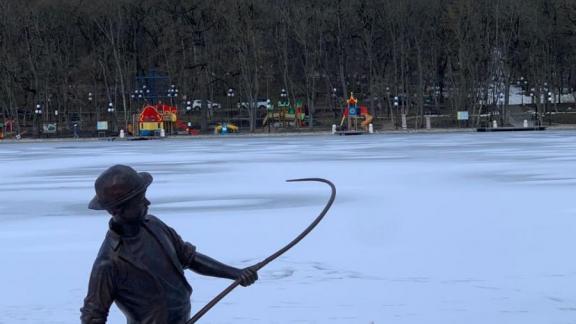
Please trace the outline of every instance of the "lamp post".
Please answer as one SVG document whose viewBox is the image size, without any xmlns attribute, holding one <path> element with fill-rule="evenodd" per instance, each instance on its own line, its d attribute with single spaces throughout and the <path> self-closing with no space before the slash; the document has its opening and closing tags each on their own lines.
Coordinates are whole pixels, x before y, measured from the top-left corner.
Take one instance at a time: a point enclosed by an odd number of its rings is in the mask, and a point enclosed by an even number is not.
<svg viewBox="0 0 576 324">
<path fill-rule="evenodd" d="M 553 92 L 549 91 L 547 94 L 547 100 L 550 105 L 554 102 L 554 96 Z M 550 127 L 551 125 L 551 111 L 548 111 L 548 123 Z"/>
<path fill-rule="evenodd" d="M 232 105 L 233 99 L 235 95 L 235 91 L 233 88 L 229 88 L 227 92 L 227 100 L 228 112 L 227 114 L 228 118 L 228 122 L 230 122 L 232 109 L 233 109 Z"/>
<path fill-rule="evenodd" d="M 145 103 L 147 101 L 150 91 L 144 83 L 139 89 L 135 89 L 133 93 L 131 95 L 132 100 L 137 102 L 137 103 L 141 102 Z M 135 110 L 140 111 L 140 107 Z"/>
<path fill-rule="evenodd" d="M 394 100 L 393 104 L 394 106 L 395 114 L 399 113 L 398 112 L 399 101 L 399 97 L 398 96 L 394 96 L 393 100 Z M 398 126 L 395 122 L 395 127 L 398 128 Z"/>
<path fill-rule="evenodd" d="M 188 100 L 184 102 L 185 104 L 186 113 L 188 117 L 187 127 L 187 131 L 189 135 L 192 127 L 191 117 L 192 107 L 192 102 L 189 100 Z"/>
<path fill-rule="evenodd" d="M 538 92 L 539 100 L 543 103 L 544 107 L 543 118 L 542 118 L 544 123 L 547 117 L 550 123 L 550 117 L 547 115 L 549 114 L 548 109 L 549 96 L 548 95 L 549 91 L 547 82 L 543 82 L 543 86 L 540 87 Z"/>
<path fill-rule="evenodd" d="M 282 90 L 281 88 L 280 99 L 278 105 L 280 109 L 278 113 L 279 115 L 279 119 L 281 122 L 283 127 L 286 127 L 286 119 L 287 113 L 291 112 L 292 110 L 294 113 L 294 126 L 298 126 L 298 117 L 299 117 L 295 106 L 291 107 L 290 108 L 290 104 L 287 91 L 283 88 Z"/>
<path fill-rule="evenodd" d="M 59 122 L 59 118 L 58 120 L 59 113 L 57 108 L 54 109 L 55 126 L 55 133 L 57 137 L 58 135 L 58 130 Z"/>
<path fill-rule="evenodd" d="M 337 109 L 338 111 L 337 102 L 337 88 L 333 87 L 331 91 L 331 96 L 333 107 L 332 114 L 333 112 L 333 117 L 336 121 L 337 117 Z"/>
<path fill-rule="evenodd" d="M 150 88 L 149 90 L 147 86 L 148 85 L 144 84 L 139 88 L 135 89 L 131 97 L 135 102 L 136 100 L 137 105 L 141 105 L 147 103 L 148 100 L 150 95 Z M 138 118 L 133 115 L 138 115 L 141 111 L 140 110 L 144 107 L 140 106 L 135 109 L 136 110 L 136 114 L 132 114 L 132 112 L 131 111 L 133 125 L 131 129 L 129 126 L 129 132 L 130 132 L 134 133 L 137 128 L 137 122 Z"/>
<path fill-rule="evenodd" d="M 287 92 L 284 88 L 282 89 L 281 90 L 280 97 L 280 101 L 282 104 L 282 106 L 286 107 L 287 110 L 289 105 L 288 100 L 288 96 Z"/>
<path fill-rule="evenodd" d="M 112 102 L 109 102 L 108 105 L 107 112 L 111 115 L 109 118 L 111 125 L 110 124 L 112 132 L 113 131 L 115 130 L 114 123 L 114 114 L 115 110 L 114 106 Z"/>
<path fill-rule="evenodd" d="M 504 102 L 504 93 L 500 92 L 498 95 L 498 102 L 500 119 L 500 123 L 502 126 L 506 126 L 504 124 L 505 119 Z"/>
<path fill-rule="evenodd" d="M 88 97 L 89 109 L 92 105 L 93 99 L 93 93 L 91 92 L 88 93 Z M 98 119 L 98 116 L 96 116 L 96 119 Z"/>
<path fill-rule="evenodd" d="M 91 109 L 93 109 L 95 114 L 96 121 L 95 126 L 96 130 L 96 134 L 99 130 L 98 127 L 98 123 L 100 120 L 100 109 L 96 106 L 95 97 L 93 93 L 89 91 L 88 95 L 89 109 L 87 110 L 91 111 Z M 90 113 L 90 119 L 92 122 L 92 113 Z M 82 126 L 80 123 L 80 128 L 82 128 Z"/>
<path fill-rule="evenodd" d="M 387 114 L 389 115 L 391 123 L 395 124 L 395 120 L 393 111 L 392 107 L 391 98 L 391 94 L 390 87 L 386 86 L 385 89 L 386 96 L 386 100 Z M 383 128 L 385 124 L 386 123 L 383 123 Z"/>
<path fill-rule="evenodd" d="M 35 130 L 36 136 L 39 136 L 40 132 L 40 123 L 41 123 L 40 119 L 42 115 L 42 106 L 39 104 L 37 104 L 34 111 L 35 115 L 35 120 L 36 132 Z"/>
<path fill-rule="evenodd" d="M 148 95 L 150 92 L 146 85 L 141 85 L 143 86 L 139 89 L 135 89 L 134 92 L 131 96 L 132 99 L 137 100 L 146 100 Z"/>
<path fill-rule="evenodd" d="M 517 79 L 517 84 L 520 88 L 521 92 L 521 105 L 524 106 L 524 100 L 525 90 L 527 86 L 528 82 L 527 79 L 526 81 L 522 75 L 518 81 Z"/>
<path fill-rule="evenodd" d="M 178 89 L 173 83 L 168 90 L 167 93 L 167 97 L 168 97 L 170 101 L 170 105 L 174 106 L 173 105 L 173 100 L 177 98 L 179 90 Z"/>
<path fill-rule="evenodd" d="M 266 102 L 266 108 L 267 114 L 269 114 L 273 115 L 273 113 L 274 105 L 272 104 L 270 99 L 267 99 Z M 270 133 L 271 129 L 271 124 L 272 123 L 268 122 L 268 133 Z"/>
<path fill-rule="evenodd" d="M 539 126 L 541 125 L 540 121 L 538 105 L 535 105 L 534 126 Z M 534 105 L 535 88 L 531 88 L 530 91 L 530 96 L 531 104 Z"/>
</svg>

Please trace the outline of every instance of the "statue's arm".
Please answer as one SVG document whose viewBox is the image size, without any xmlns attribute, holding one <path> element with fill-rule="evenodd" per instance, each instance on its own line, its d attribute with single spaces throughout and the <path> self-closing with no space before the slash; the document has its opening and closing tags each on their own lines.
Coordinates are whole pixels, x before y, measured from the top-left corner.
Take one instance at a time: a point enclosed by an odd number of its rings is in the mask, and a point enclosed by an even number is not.
<svg viewBox="0 0 576 324">
<path fill-rule="evenodd" d="M 84 304 L 81 310 L 81 324 L 102 324 L 106 323 L 109 310 L 111 305 L 114 300 L 115 283 L 115 273 L 113 264 L 109 261 L 104 261 L 102 262 L 97 260 L 93 267 L 89 282 L 87 295 L 84 300 Z"/>
<path fill-rule="evenodd" d="M 255 282 L 258 278 L 257 271 L 251 267 L 240 269 L 224 264 L 212 258 L 197 252 L 196 252 L 195 256 L 190 265 L 189 268 L 198 273 L 204 275 L 235 280 L 240 279 L 240 284 L 243 286 L 248 286 Z"/>
<path fill-rule="evenodd" d="M 212 258 L 197 252 L 191 263 L 189 264 L 189 268 L 194 271 L 200 274 L 210 276 L 230 279 L 235 280 L 241 274 L 241 270 L 237 268 L 229 266 L 218 261 Z"/>
<path fill-rule="evenodd" d="M 224 264 L 207 256 L 197 252 L 195 246 L 182 240 L 175 230 L 166 225 L 168 229 L 169 234 L 174 245 L 180 261 L 184 268 L 190 269 L 198 273 L 203 275 L 229 279 L 233 280 L 240 279 L 243 286 L 248 286 L 255 282 L 258 278 L 257 271 L 251 267 L 240 269 Z"/>
<path fill-rule="evenodd" d="M 165 224 L 164 223 L 164 227 L 168 236 L 174 247 L 178 258 L 180 262 L 184 268 L 190 268 L 190 265 L 195 257 L 196 253 L 196 247 L 190 243 L 183 241 L 177 232 L 172 228 Z"/>
<path fill-rule="evenodd" d="M 200 274 L 210 276 L 232 279 L 236 279 L 241 271 L 241 270 L 228 266 L 213 259 L 197 252 L 195 246 L 182 240 L 182 239 L 174 229 L 166 225 L 171 240 L 174 246 L 179 259 L 184 268 L 192 270 Z"/>
</svg>

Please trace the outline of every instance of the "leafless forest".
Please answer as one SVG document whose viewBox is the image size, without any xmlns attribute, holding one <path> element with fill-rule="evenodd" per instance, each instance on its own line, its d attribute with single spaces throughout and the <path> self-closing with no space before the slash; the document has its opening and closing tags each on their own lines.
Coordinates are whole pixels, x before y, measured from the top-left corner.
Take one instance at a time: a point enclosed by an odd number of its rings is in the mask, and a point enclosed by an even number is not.
<svg viewBox="0 0 576 324">
<path fill-rule="evenodd" d="M 539 92 L 570 93 L 576 86 L 576 0 L 229 0 L 0 0 L 0 114 L 15 121 L 15 128 L 27 129 L 39 116 L 35 112 L 39 105 L 45 118 L 67 125 L 72 118 L 78 119 L 84 128 L 92 127 L 104 114 L 113 114 L 119 124 L 128 123 L 143 103 L 130 96 L 141 87 L 137 79 L 154 71 L 167 77 L 166 84 L 176 84 L 180 95 L 173 104 L 180 107 L 186 99 L 209 99 L 235 109 L 237 102 L 269 98 L 274 102 L 279 99 L 281 89 L 285 89 L 292 100 L 301 99 L 309 110 L 312 127 L 319 113 L 341 109 L 345 97 L 352 91 L 379 120 L 395 122 L 401 112 L 411 116 L 410 127 L 422 127 L 425 113 L 441 114 L 464 110 L 475 116 L 487 110 L 494 97 L 516 84 L 534 93 L 534 106 L 543 104 Z M 256 107 L 245 112 L 250 120 L 250 131 L 258 128 Z M 401 98 L 397 107 L 391 102 L 394 96 Z M 227 97 L 227 89 L 234 89 L 235 97 Z M 112 113 L 105 110 L 111 103 L 115 108 Z"/>
</svg>

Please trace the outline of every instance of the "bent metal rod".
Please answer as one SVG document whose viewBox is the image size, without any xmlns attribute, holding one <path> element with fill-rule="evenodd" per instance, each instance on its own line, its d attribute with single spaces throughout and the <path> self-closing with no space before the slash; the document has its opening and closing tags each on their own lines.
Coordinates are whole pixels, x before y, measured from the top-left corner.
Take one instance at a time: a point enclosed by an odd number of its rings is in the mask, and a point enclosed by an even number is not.
<svg viewBox="0 0 576 324">
<path fill-rule="evenodd" d="M 255 265 L 254 268 L 257 272 L 259 270 L 294 246 L 313 230 L 315 226 L 319 223 L 329 210 L 335 198 L 336 193 L 336 189 L 334 184 L 328 180 L 320 178 L 303 178 L 301 179 L 295 179 L 287 180 L 287 182 L 300 182 L 309 181 L 322 182 L 328 184 L 331 188 L 331 195 L 323 210 L 307 228 L 288 244 L 264 260 Z M 199 311 L 189 320 L 185 324 L 191 324 L 195 323 L 207 312 L 230 292 L 240 284 L 240 279 L 237 279 Z"/>
</svg>

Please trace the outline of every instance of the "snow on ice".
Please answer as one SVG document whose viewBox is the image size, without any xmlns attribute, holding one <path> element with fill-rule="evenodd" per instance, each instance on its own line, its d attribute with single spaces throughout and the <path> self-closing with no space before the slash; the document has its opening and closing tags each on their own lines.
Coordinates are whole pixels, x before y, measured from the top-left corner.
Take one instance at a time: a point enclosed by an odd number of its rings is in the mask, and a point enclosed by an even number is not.
<svg viewBox="0 0 576 324">
<path fill-rule="evenodd" d="M 196 140 L 61 142 L 0 144 L 0 259 L 0 323 L 78 323 L 91 266 L 107 228 L 107 214 L 86 209 L 93 192 L 93 180 L 105 169 L 115 163 L 128 164 L 155 177 L 148 194 L 153 212 L 206 254 L 241 268 L 262 260 L 295 237 L 321 211 L 331 191 L 322 183 L 285 183 L 286 178 L 323 177 L 332 180 L 338 188 L 337 200 L 326 217 L 300 244 L 260 271 L 260 281 L 248 288 L 237 288 L 202 319 L 201 323 L 430 323 L 505 324 L 573 323 L 576 316 L 576 263 L 572 254 L 576 241 L 576 207 L 573 199 L 576 180 L 576 134 L 572 132 L 497 133 L 393 134 L 351 137 L 311 136 L 285 137 L 237 137 Z M 228 285 L 229 281 L 186 273 L 193 289 L 193 314 Z M 125 323 L 122 314 L 113 307 L 108 322 Z"/>
</svg>

